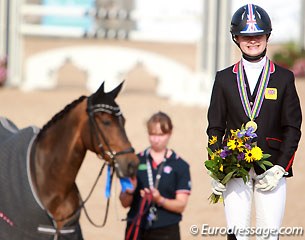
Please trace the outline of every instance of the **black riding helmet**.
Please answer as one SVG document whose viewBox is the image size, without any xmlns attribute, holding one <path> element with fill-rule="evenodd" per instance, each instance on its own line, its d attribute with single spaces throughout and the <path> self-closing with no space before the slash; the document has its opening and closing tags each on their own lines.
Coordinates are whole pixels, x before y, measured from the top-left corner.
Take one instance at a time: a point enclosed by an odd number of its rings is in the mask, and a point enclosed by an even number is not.
<svg viewBox="0 0 305 240">
<path fill-rule="evenodd" d="M 272 30 L 272 27 L 270 18 L 266 11 L 262 8 L 256 5 L 252 4 L 248 4 L 238 9 L 234 14 L 231 21 L 231 27 L 230 31 L 232 35 L 252 36 L 259 35 L 270 34 Z"/>
<path fill-rule="evenodd" d="M 256 5 L 252 4 L 247 4 L 237 10 L 234 14 L 231 21 L 231 26 L 230 30 L 232 37 L 233 41 L 239 46 L 234 36 L 248 36 L 267 35 L 267 40 L 271 34 L 272 28 L 271 21 L 269 16 L 266 11 L 262 8 Z M 266 54 L 266 49 L 261 55 L 253 57 L 248 56 L 243 53 L 243 56 L 248 60 L 256 60 L 260 58 Z"/>
</svg>

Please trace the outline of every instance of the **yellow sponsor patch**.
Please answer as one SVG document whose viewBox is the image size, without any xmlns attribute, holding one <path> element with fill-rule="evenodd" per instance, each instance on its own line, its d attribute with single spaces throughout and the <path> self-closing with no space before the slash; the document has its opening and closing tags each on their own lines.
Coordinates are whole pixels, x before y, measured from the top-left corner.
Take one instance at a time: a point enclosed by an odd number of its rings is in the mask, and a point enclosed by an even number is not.
<svg viewBox="0 0 305 240">
<path fill-rule="evenodd" d="M 265 99 L 276 100 L 277 98 L 277 89 L 275 88 L 266 88 L 265 95 Z"/>
</svg>

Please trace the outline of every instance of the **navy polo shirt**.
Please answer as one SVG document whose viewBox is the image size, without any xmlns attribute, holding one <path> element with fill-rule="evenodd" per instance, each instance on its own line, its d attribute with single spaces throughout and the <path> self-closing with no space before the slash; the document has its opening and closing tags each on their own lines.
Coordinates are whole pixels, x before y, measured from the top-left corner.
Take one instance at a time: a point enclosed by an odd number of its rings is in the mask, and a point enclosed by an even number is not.
<svg viewBox="0 0 305 240">
<path fill-rule="evenodd" d="M 168 199 L 175 199 L 176 193 L 181 193 L 190 194 L 191 190 L 191 182 L 190 175 L 189 164 L 182 159 L 173 151 L 172 152 L 171 157 L 167 158 L 162 170 L 161 177 L 158 188 L 160 195 Z M 149 188 L 146 159 L 146 150 L 138 154 L 137 155 L 140 161 L 137 174 L 137 187 L 135 191 L 133 201 L 130 209 L 127 216 L 129 222 L 133 220 L 139 212 L 139 208 L 141 203 L 140 189 Z M 152 222 L 154 223 L 149 228 L 158 228 L 168 226 L 180 222 L 183 216 L 179 213 L 170 212 L 162 207 L 159 207 L 156 203 L 157 213 L 157 220 Z M 154 185 L 158 171 L 162 164 L 157 165 L 159 166 L 154 166 L 152 158 L 148 153 L 148 158 L 151 166 L 153 177 Z M 147 220 L 147 214 L 142 217 L 141 226 L 143 228 L 148 228 L 149 226 Z M 144 208 L 147 209 L 147 206 Z"/>
</svg>

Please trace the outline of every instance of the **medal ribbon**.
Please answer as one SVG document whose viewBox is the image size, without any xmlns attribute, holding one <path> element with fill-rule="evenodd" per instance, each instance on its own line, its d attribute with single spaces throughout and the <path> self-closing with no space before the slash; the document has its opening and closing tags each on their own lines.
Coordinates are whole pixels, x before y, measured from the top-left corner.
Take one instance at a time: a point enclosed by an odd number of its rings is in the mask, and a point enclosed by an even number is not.
<svg viewBox="0 0 305 240">
<path fill-rule="evenodd" d="M 238 66 L 237 81 L 240 98 L 245 112 L 246 114 L 250 119 L 252 121 L 258 116 L 264 99 L 264 94 L 267 86 L 269 82 L 271 70 L 270 72 L 270 61 L 267 57 L 266 62 L 263 71 L 262 78 L 261 76 L 259 87 L 256 95 L 254 104 L 252 108 L 251 108 L 250 104 L 245 85 L 244 74 L 242 62 L 242 59 L 240 62 Z"/>
</svg>

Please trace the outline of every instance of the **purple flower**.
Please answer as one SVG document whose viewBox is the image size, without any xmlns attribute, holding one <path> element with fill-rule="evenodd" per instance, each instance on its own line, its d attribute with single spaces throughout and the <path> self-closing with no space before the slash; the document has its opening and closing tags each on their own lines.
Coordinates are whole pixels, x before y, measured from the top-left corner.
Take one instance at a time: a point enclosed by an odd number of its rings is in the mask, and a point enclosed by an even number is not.
<svg viewBox="0 0 305 240">
<path fill-rule="evenodd" d="M 246 135 L 244 134 L 247 132 L 243 131 L 239 131 L 237 134 L 238 137 L 241 138 Z"/>
<path fill-rule="evenodd" d="M 253 127 L 249 127 L 246 131 L 245 136 L 248 137 L 253 138 L 257 137 L 257 134 L 253 132 L 254 130 L 254 128 Z"/>
<path fill-rule="evenodd" d="M 238 154 L 237 157 L 237 158 L 239 161 L 244 160 L 245 154 L 242 152 Z"/>
<path fill-rule="evenodd" d="M 246 143 L 245 146 L 246 149 L 251 150 L 252 148 L 250 144 Z"/>
<path fill-rule="evenodd" d="M 227 151 L 223 150 L 220 152 L 220 157 L 223 159 L 225 159 L 228 155 Z"/>
<path fill-rule="evenodd" d="M 220 157 L 223 159 L 225 159 L 231 152 L 227 146 L 223 147 L 225 148 L 220 152 Z"/>
</svg>

